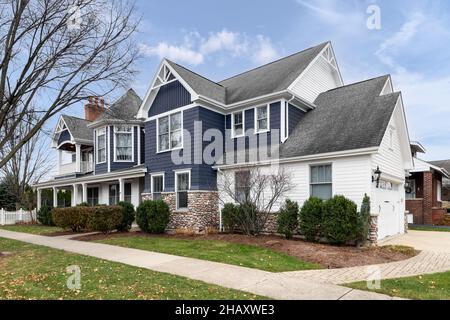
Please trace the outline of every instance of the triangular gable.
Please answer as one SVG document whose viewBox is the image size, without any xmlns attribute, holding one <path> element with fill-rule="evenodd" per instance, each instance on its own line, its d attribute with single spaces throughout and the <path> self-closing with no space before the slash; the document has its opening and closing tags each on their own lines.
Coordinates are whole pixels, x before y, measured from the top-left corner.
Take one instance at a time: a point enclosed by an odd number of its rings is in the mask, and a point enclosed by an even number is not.
<svg viewBox="0 0 450 320">
<path fill-rule="evenodd" d="M 54 131 L 53 136 L 53 146 L 56 147 L 57 147 L 57 142 L 61 133 L 65 131 L 68 131 L 71 137 L 72 142 L 74 140 L 69 128 L 64 120 L 64 116 L 60 116 L 60 117 Z"/>
<path fill-rule="evenodd" d="M 178 73 L 169 64 L 165 58 L 161 63 L 157 72 L 153 80 L 150 88 L 145 96 L 142 104 L 137 115 L 137 118 L 147 118 L 147 115 L 161 87 L 174 82 L 179 81 L 186 90 L 191 94 L 192 100 L 196 100 L 199 96 Z"/>
<path fill-rule="evenodd" d="M 409 133 L 406 116 L 403 100 L 402 94 L 400 93 L 396 106 L 394 110 L 393 116 L 392 116 L 396 123 L 398 134 L 400 140 L 400 144 L 402 155 L 404 162 L 404 167 L 407 169 L 412 169 L 414 166 L 410 146 L 411 143 Z"/>
<path fill-rule="evenodd" d="M 331 43 L 328 43 L 316 57 L 294 82 L 290 85 L 288 89 L 312 104 L 320 93 L 345 85 L 344 84 Z"/>
</svg>

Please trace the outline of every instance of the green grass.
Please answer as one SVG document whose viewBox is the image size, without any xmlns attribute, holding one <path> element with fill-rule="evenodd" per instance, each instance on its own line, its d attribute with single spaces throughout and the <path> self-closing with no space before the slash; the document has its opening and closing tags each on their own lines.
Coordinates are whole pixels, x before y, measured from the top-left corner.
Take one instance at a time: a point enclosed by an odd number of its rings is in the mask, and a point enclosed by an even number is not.
<svg viewBox="0 0 450 320">
<path fill-rule="evenodd" d="M 450 228 L 435 227 L 419 226 L 415 226 L 413 227 L 409 227 L 409 230 L 420 231 L 428 231 L 445 232 L 450 232 Z"/>
<path fill-rule="evenodd" d="M 188 240 L 165 237 L 156 237 L 135 236 L 131 237 L 113 238 L 98 241 L 98 242 L 125 247 L 176 255 L 224 263 L 274 272 L 280 272 L 302 270 L 318 269 L 322 266 L 313 263 L 305 262 L 294 257 L 265 248 L 250 245 L 240 244 L 214 240 Z"/>
<path fill-rule="evenodd" d="M 65 252 L 48 248 L 0 238 L 0 251 L 12 254 L 0 258 L 0 299 L 48 299 L 52 300 L 95 299 L 102 299 L 106 300 L 115 299 L 195 299 L 228 299 L 245 300 L 262 298 L 255 295 L 207 284 L 200 281 L 191 280 L 181 277 L 106 261 L 99 259 Z M 67 280 L 70 275 L 66 273 L 66 267 L 76 265 L 81 268 L 81 291 L 72 291 L 67 288 Z"/>
<path fill-rule="evenodd" d="M 0 229 L 17 232 L 33 234 L 37 235 L 48 234 L 56 232 L 60 232 L 64 231 L 64 230 L 58 227 L 51 227 L 39 225 L 12 225 L 10 226 L 4 226 L 0 227 Z"/>
<path fill-rule="evenodd" d="M 450 300 L 450 272 L 434 274 L 407 278 L 388 280 L 383 280 L 381 283 L 381 290 L 375 290 L 375 292 L 381 293 L 393 296 L 417 300 Z M 357 283 L 350 284 L 346 286 L 356 289 L 359 289 L 368 291 L 366 282 L 359 282 Z"/>
</svg>

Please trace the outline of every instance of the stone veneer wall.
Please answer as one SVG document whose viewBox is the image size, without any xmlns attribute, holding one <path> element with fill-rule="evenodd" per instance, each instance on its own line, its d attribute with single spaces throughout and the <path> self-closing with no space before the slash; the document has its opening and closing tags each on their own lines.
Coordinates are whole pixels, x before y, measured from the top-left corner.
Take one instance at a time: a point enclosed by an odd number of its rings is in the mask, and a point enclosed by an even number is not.
<svg viewBox="0 0 450 320">
<path fill-rule="evenodd" d="M 188 194 L 188 209 L 176 211 L 176 193 L 162 193 L 162 199 L 169 205 L 171 212 L 171 219 L 168 228 L 170 231 L 181 230 L 191 231 L 195 233 L 202 233 L 210 229 L 214 229 L 218 230 L 220 222 L 219 214 L 218 197 L 217 192 L 205 191 L 190 191 Z M 152 200 L 152 194 L 142 194 L 142 200 Z"/>
<path fill-rule="evenodd" d="M 371 217 L 370 226 L 369 237 L 369 241 L 370 241 L 372 245 L 377 245 L 378 241 L 378 215 L 376 214 L 372 214 Z"/>
</svg>

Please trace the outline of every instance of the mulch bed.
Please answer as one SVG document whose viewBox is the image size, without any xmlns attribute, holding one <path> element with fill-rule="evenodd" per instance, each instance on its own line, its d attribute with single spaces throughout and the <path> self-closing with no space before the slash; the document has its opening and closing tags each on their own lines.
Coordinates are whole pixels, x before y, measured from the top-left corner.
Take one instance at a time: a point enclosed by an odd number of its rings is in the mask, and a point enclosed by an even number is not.
<svg viewBox="0 0 450 320">
<path fill-rule="evenodd" d="M 283 238 L 275 236 L 267 236 L 251 237 L 243 235 L 229 234 L 216 234 L 192 236 L 193 235 L 152 235 L 141 232 L 132 232 L 128 233 L 115 233 L 108 235 L 98 234 L 78 237 L 73 240 L 88 241 L 93 241 L 111 238 L 140 236 L 149 237 L 168 237 L 177 239 L 200 240 L 216 240 L 234 243 L 254 245 L 266 248 L 293 256 L 305 261 L 319 264 L 325 268 L 340 268 L 369 265 L 386 263 L 404 260 L 408 259 L 418 254 L 418 251 L 404 252 L 400 252 L 387 247 L 360 248 L 343 246 L 334 246 L 325 244 L 311 243 L 300 240 L 287 240 Z"/>
</svg>

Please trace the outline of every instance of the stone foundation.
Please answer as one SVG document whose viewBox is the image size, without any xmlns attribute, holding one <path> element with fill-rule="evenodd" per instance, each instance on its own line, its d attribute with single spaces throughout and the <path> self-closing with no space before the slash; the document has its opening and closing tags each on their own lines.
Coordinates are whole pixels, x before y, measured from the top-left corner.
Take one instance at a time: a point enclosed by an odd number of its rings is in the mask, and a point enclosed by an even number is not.
<svg viewBox="0 0 450 320">
<path fill-rule="evenodd" d="M 369 236 L 369 241 L 370 241 L 372 245 L 377 245 L 378 241 L 378 215 L 373 215 L 375 214 L 371 215 L 370 227 Z"/>
<path fill-rule="evenodd" d="M 197 233 L 204 233 L 213 229 L 218 230 L 219 228 L 219 214 L 218 197 L 217 192 L 205 191 L 190 191 L 188 194 L 188 208 L 185 210 L 177 210 L 176 205 L 176 193 L 162 193 L 162 199 L 169 205 L 171 212 L 171 217 L 168 229 L 170 231 L 178 231 Z M 152 194 L 142 194 L 142 200 L 152 200 Z"/>
</svg>

